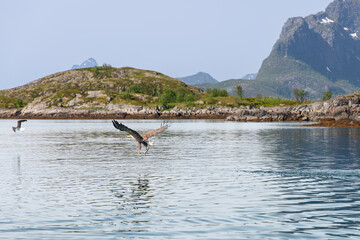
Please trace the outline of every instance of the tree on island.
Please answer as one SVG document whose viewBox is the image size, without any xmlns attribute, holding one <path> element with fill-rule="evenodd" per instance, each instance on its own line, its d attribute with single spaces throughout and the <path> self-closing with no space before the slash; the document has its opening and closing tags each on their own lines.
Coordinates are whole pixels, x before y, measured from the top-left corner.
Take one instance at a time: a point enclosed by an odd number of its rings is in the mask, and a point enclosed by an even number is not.
<svg viewBox="0 0 360 240">
<path fill-rule="evenodd" d="M 243 95 L 243 87 L 241 85 L 237 85 L 236 88 L 236 93 L 239 98 L 242 99 Z"/>
<path fill-rule="evenodd" d="M 298 103 L 302 103 L 307 100 L 308 96 L 308 92 L 302 89 L 294 88 L 293 91 L 293 97 Z"/>
<path fill-rule="evenodd" d="M 235 98 L 235 102 L 237 106 L 240 106 L 241 99 L 243 98 L 243 87 L 241 85 L 237 85 L 235 88 L 236 95 L 239 97 Z"/>
<path fill-rule="evenodd" d="M 166 88 L 159 99 L 160 104 L 161 103 L 163 107 L 167 108 L 169 107 L 169 103 L 175 102 L 176 100 L 176 93 L 172 90 L 167 88 L 167 90 Z"/>
<path fill-rule="evenodd" d="M 332 98 L 333 93 L 329 90 L 327 91 L 326 91 L 323 95 L 321 99 L 322 101 L 326 101 Z"/>
<path fill-rule="evenodd" d="M 228 92 L 224 89 L 211 88 L 207 88 L 206 91 L 206 95 L 207 93 L 208 97 L 224 97 L 228 96 Z"/>
</svg>

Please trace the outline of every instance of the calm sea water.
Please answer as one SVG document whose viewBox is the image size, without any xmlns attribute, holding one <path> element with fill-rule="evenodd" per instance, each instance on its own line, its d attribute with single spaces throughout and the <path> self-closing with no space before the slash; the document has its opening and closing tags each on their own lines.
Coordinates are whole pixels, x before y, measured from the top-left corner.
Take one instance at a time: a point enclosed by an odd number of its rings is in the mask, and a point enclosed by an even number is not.
<svg viewBox="0 0 360 240">
<path fill-rule="evenodd" d="M 245 123 L 214 121 L 171 121 L 171 127 L 165 132 L 154 138 L 155 144 L 146 155 L 138 155 L 136 142 L 114 128 L 109 120 L 30 120 L 24 124 L 25 131 L 13 133 L 10 127 L 16 124 L 16 120 L 0 120 L 0 239 L 7 239 L 318 239 L 360 238 L 360 129 L 348 128 L 321 128 L 301 127 L 295 124 L 273 123 Z M 141 132 L 160 127 L 161 120 L 127 120 L 121 122 Z"/>
</svg>

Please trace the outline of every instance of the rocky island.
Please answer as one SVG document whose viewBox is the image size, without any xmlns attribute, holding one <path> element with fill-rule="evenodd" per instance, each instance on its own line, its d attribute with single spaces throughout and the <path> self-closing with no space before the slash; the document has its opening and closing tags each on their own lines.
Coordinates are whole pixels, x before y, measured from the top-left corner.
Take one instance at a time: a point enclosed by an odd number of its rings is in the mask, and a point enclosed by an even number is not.
<svg viewBox="0 0 360 240">
<path fill-rule="evenodd" d="M 167 89 L 174 89 L 175 94 L 183 93 L 184 99 L 192 97 L 196 99 L 203 94 L 200 89 L 188 85 L 157 72 L 128 68 L 97 67 L 79 70 L 72 70 L 54 74 L 13 89 L 0 91 L 0 102 L 3 106 L 0 110 L 0 118 L 56 119 L 109 119 L 113 118 L 120 119 L 222 119 L 230 121 L 249 121 L 262 122 L 285 121 L 320 122 L 324 125 L 335 125 L 360 126 L 360 92 L 335 97 L 330 100 L 294 106 L 282 106 L 264 107 L 223 105 L 217 104 L 209 105 L 202 101 L 197 101 L 198 105 L 188 106 L 180 103 L 169 107 L 164 107 L 159 100 L 163 97 Z"/>
<path fill-rule="evenodd" d="M 289 105 L 279 104 L 275 106 L 267 107 L 252 103 L 247 105 L 235 104 L 233 96 L 218 98 L 209 97 L 200 89 L 155 71 L 143 70 L 132 68 L 114 68 L 110 66 L 96 67 L 72 70 L 53 74 L 16 88 L 0 91 L 0 118 L 56 119 L 195 119 L 222 119 L 230 121 L 256 121 L 260 122 L 287 121 L 321 122 L 330 124 L 346 123 L 350 126 L 357 126 L 360 119 L 360 92 L 346 95 L 339 95 L 327 101 L 318 102 L 300 105 Z"/>
</svg>

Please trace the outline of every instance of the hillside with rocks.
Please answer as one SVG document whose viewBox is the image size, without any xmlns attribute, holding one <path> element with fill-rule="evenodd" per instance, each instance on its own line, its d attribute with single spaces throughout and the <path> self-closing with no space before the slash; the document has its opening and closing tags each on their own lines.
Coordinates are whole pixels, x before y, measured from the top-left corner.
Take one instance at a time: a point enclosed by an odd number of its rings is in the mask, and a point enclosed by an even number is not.
<svg viewBox="0 0 360 240">
<path fill-rule="evenodd" d="M 243 107 L 249 104 L 253 106 L 262 105 L 271 106 L 281 104 L 292 105 L 297 104 L 293 101 L 267 98 L 259 99 L 238 99 L 222 91 L 213 91 L 205 92 L 200 89 L 158 72 L 127 67 L 121 68 L 114 68 L 110 66 L 88 68 L 72 70 L 56 73 L 15 88 L 0 91 L 0 118 L 54 118 L 58 119 L 81 118 L 191 118 L 195 119 L 204 118 L 218 118 L 222 119 L 234 113 L 236 106 Z"/>
<path fill-rule="evenodd" d="M 145 106 L 158 105 L 159 98 L 166 89 L 171 89 L 171 94 L 177 94 L 178 98 L 196 97 L 202 91 L 195 87 L 186 85 L 185 83 L 155 71 L 143 70 L 128 67 L 122 68 L 115 68 L 108 66 L 72 70 L 56 73 L 34 81 L 22 86 L 10 89 L 0 91 L 0 108 L 8 109 L 25 107 L 22 111 L 28 111 L 41 108 L 46 109 L 55 108 L 85 110 L 96 110 L 107 109 L 117 105 L 134 105 Z"/>
</svg>

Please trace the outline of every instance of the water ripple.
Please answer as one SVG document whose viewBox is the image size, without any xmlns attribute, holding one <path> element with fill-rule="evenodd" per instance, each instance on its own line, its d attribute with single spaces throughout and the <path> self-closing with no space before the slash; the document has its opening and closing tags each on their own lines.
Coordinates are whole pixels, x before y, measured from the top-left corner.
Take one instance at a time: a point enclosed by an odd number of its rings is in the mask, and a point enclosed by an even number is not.
<svg viewBox="0 0 360 240">
<path fill-rule="evenodd" d="M 360 133 L 358 129 L 320 128 L 300 128 L 295 125 L 283 126 L 272 123 L 237 123 L 217 121 L 174 121 L 168 131 L 154 138 L 155 144 L 146 155 L 137 155 L 137 143 L 113 128 L 110 121 L 104 120 L 71 121 L 29 120 L 27 129 L 19 134 L 9 131 L 12 121 L 0 120 L 1 145 L 0 162 L 0 236 L 7 239 L 233 239 L 302 239 L 313 239 L 360 238 L 360 188 L 358 184 L 360 175 Z M 149 120 L 125 120 L 124 124 L 142 131 L 158 127 L 161 121 Z"/>
</svg>

